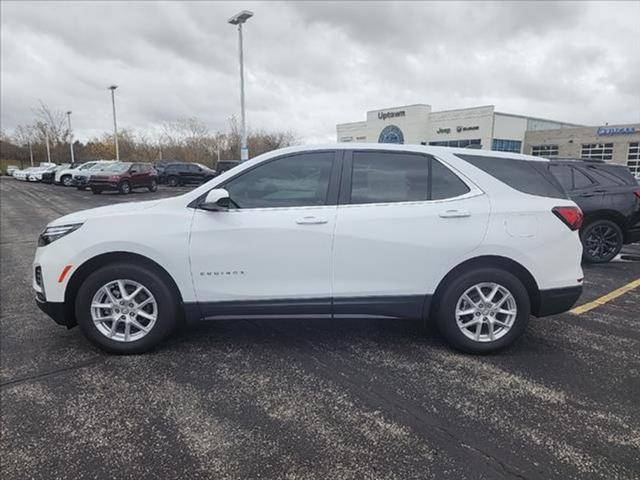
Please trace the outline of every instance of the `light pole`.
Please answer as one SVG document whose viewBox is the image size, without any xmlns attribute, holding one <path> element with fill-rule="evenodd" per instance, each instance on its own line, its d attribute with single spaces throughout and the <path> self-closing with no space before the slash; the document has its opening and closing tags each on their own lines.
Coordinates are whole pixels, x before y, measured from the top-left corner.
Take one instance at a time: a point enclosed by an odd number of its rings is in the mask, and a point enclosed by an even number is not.
<svg viewBox="0 0 640 480">
<path fill-rule="evenodd" d="M 47 155 L 47 162 L 51 164 L 50 148 L 49 135 L 48 131 L 48 127 L 47 125 L 45 132 L 46 147 Z"/>
<path fill-rule="evenodd" d="M 72 166 L 75 163 L 74 156 L 73 139 L 71 123 L 71 117 L 72 111 L 67 111 L 66 113 L 67 115 L 68 123 L 69 137 L 69 141 L 71 158 L 71 162 Z"/>
<path fill-rule="evenodd" d="M 120 160 L 119 155 L 119 150 L 117 132 L 116 112 L 115 101 L 115 90 L 119 87 L 116 85 L 112 85 L 107 89 L 111 90 L 112 105 L 113 115 L 114 133 L 114 137 L 116 156 L 116 160 L 118 161 Z"/>
<path fill-rule="evenodd" d="M 30 139 L 29 138 L 28 142 L 30 157 L 30 162 L 32 167 L 34 166 L 33 155 L 32 144 Z"/>
<path fill-rule="evenodd" d="M 253 12 L 245 10 L 243 10 L 229 19 L 228 23 L 238 26 L 239 42 L 240 83 L 241 116 L 241 162 L 247 161 L 249 157 L 248 153 L 247 140 L 245 112 L 244 73 L 243 58 L 243 43 L 242 26 L 247 20 L 253 16 Z"/>
</svg>

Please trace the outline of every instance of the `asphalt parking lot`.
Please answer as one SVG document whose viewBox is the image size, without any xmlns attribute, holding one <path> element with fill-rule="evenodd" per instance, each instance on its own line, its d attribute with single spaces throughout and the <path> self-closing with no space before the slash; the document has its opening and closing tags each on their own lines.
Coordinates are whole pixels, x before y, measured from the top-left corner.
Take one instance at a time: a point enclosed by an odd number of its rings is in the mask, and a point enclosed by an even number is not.
<svg viewBox="0 0 640 480">
<path fill-rule="evenodd" d="M 48 222 L 63 214 L 100 205 L 175 195 L 185 190 L 162 187 L 155 193 L 94 195 L 50 185 L 24 183 L 1 178 L 1 352 L 1 473 L 3 478 L 144 478 L 423 479 L 497 479 L 640 478 L 640 287 L 580 315 L 570 313 L 543 319 L 532 319 L 527 333 L 508 350 L 486 357 L 465 356 L 450 350 L 436 334 L 423 332 L 419 322 L 362 320 L 245 320 L 206 322 L 176 337 L 151 354 L 125 357 L 108 356 L 93 348 L 76 329 L 68 330 L 55 324 L 36 308 L 31 287 L 31 264 L 38 234 Z M 585 267 L 585 291 L 578 304 L 586 303 L 640 278 L 640 262 L 622 259 L 609 264 Z M 639 244 L 624 249 L 627 255 L 640 255 Z"/>
</svg>

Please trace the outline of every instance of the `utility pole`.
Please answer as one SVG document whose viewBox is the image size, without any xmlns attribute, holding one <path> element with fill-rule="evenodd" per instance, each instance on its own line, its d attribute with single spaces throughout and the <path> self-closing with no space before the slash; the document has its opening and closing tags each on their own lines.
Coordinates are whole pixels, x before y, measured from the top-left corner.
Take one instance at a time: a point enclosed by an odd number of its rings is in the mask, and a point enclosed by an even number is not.
<svg viewBox="0 0 640 480">
<path fill-rule="evenodd" d="M 68 121 L 69 139 L 70 150 L 71 164 L 75 164 L 74 156 L 73 139 L 71 123 L 71 111 L 66 111 Z"/>
<path fill-rule="evenodd" d="M 46 147 L 47 155 L 47 162 L 50 163 L 51 163 L 50 151 L 50 147 L 48 130 L 45 130 Z"/>
<path fill-rule="evenodd" d="M 249 156 L 247 144 L 247 134 L 246 129 L 245 106 L 244 77 L 243 52 L 243 25 L 247 20 L 253 16 L 253 12 L 243 10 L 229 19 L 228 23 L 238 26 L 239 44 L 240 83 L 241 111 L 241 162 L 248 160 Z"/>
<path fill-rule="evenodd" d="M 120 160 L 119 153 L 118 139 L 117 128 L 116 116 L 115 97 L 115 90 L 119 87 L 116 85 L 112 85 L 107 89 L 111 90 L 112 106 L 113 113 L 114 135 L 115 148 L 116 156 L 116 160 L 118 161 Z"/>
<path fill-rule="evenodd" d="M 30 155 L 30 162 L 32 167 L 34 166 L 33 153 L 31 141 L 29 138 L 28 143 Z"/>
</svg>

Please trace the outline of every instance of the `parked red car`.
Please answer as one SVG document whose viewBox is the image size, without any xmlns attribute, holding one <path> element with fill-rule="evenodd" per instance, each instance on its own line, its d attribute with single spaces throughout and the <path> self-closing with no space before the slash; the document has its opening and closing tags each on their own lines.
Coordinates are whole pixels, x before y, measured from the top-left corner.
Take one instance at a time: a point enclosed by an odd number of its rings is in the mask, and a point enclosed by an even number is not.
<svg viewBox="0 0 640 480">
<path fill-rule="evenodd" d="M 94 194 L 99 194 L 106 190 L 116 190 L 123 194 L 129 194 L 135 188 L 146 188 L 152 192 L 156 191 L 158 186 L 157 177 L 157 172 L 150 163 L 115 162 L 106 166 L 90 176 L 88 185 Z"/>
</svg>

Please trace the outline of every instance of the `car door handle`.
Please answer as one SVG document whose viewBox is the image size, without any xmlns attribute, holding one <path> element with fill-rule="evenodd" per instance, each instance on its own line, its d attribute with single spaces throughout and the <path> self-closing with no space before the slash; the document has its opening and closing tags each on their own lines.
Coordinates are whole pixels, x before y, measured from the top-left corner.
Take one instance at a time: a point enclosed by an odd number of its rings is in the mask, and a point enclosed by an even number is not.
<svg viewBox="0 0 640 480">
<path fill-rule="evenodd" d="M 296 223 L 302 225 L 313 225 L 324 224 L 328 223 L 328 220 L 326 219 L 313 216 L 306 216 L 296 220 Z"/>
<path fill-rule="evenodd" d="M 462 218 L 471 216 L 470 212 L 464 210 L 460 210 L 450 209 L 452 210 L 447 210 L 442 212 L 438 215 L 442 218 Z"/>
</svg>

